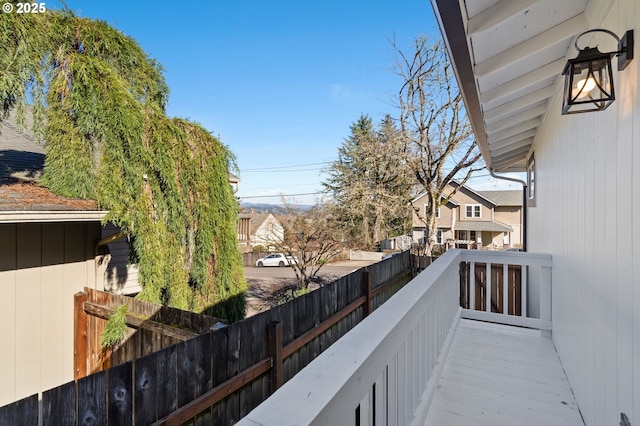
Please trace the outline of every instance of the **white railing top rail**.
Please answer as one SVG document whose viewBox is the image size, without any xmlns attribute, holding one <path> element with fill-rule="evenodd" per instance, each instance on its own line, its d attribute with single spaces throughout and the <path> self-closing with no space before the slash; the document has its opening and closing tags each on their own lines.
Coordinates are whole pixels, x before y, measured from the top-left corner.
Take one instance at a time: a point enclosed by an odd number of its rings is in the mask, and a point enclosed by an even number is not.
<svg viewBox="0 0 640 426">
<path fill-rule="evenodd" d="M 483 263 L 504 264 L 526 266 L 551 267 L 552 258 L 551 254 L 541 253 L 518 252 L 479 250 L 460 250 L 461 257 L 461 261 L 468 262 L 470 261 Z"/>
<path fill-rule="evenodd" d="M 356 409 L 371 392 L 372 386 L 382 375 L 391 375 L 390 363 L 397 367 L 398 349 L 407 347 L 407 339 L 418 324 L 428 325 L 425 319 L 425 309 L 433 304 L 432 314 L 438 312 L 449 321 L 440 321 L 444 330 L 439 332 L 443 341 L 459 309 L 458 303 L 458 268 L 461 254 L 458 250 L 446 253 L 346 335 L 329 348 L 269 398 L 238 423 L 240 425 L 309 425 L 314 424 L 335 425 L 355 424 Z M 409 420 L 410 413 L 395 413 L 394 416 Z M 429 370 L 425 375 L 422 386 L 426 387 Z M 396 409 L 401 410 L 405 408 L 405 402 L 401 402 Z M 420 345 L 411 341 L 411 347 L 418 349 Z M 427 359 L 418 354 L 414 360 Z M 424 337 L 415 342 L 425 342 Z M 434 364 L 437 357 L 433 357 Z M 404 421 L 396 424 L 408 423 Z"/>
<path fill-rule="evenodd" d="M 535 266 L 551 271 L 551 255 L 510 252 L 496 252 L 465 250 L 449 250 L 367 318 L 329 348 L 264 402 L 237 424 L 243 426 L 268 425 L 343 425 L 356 424 L 356 415 L 360 424 L 401 425 L 420 424 L 426 416 L 431 396 L 439 377 L 438 371 L 446 358 L 451 337 L 455 330 L 462 311 L 459 306 L 461 262 L 494 264 Z"/>
</svg>

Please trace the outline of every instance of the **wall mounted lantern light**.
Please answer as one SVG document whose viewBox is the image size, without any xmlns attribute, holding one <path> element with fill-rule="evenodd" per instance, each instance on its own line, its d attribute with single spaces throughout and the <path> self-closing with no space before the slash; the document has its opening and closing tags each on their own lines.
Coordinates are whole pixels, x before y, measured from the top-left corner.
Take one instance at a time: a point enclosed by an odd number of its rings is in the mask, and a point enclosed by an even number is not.
<svg viewBox="0 0 640 426">
<path fill-rule="evenodd" d="M 615 99 L 615 93 L 611 61 L 614 56 L 618 56 L 618 71 L 624 70 L 633 58 L 633 30 L 627 31 L 621 40 L 613 32 L 603 29 L 592 29 L 581 34 L 576 38 L 575 47 L 579 52 L 577 57 L 568 61 L 562 73 L 565 77 L 564 93 L 562 111 L 562 115 L 605 110 Z M 593 48 L 587 47 L 581 50 L 578 46 L 578 40 L 584 35 L 593 32 L 603 32 L 614 37 L 618 43 L 618 51 L 603 53 L 599 51 L 597 47 Z"/>
</svg>

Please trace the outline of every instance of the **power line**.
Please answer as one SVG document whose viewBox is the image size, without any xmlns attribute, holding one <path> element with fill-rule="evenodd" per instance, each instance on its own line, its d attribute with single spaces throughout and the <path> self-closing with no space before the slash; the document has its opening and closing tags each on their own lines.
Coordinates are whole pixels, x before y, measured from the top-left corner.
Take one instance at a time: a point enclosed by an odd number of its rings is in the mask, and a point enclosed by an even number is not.
<svg viewBox="0 0 640 426">
<path fill-rule="evenodd" d="M 262 170 L 241 170 L 241 173 L 285 173 L 300 172 L 315 171 L 324 170 L 324 168 L 312 168 L 308 169 L 303 169 L 281 170 L 268 169 Z"/>
<path fill-rule="evenodd" d="M 239 196 L 239 198 L 243 200 L 246 199 L 264 198 L 283 197 L 301 196 L 312 195 L 316 195 L 323 194 L 326 192 L 322 191 L 318 191 L 320 192 L 303 193 L 289 194 L 277 194 L 271 195 L 249 196 Z"/>
<path fill-rule="evenodd" d="M 311 166 L 324 165 L 333 163 L 333 161 L 324 161 L 326 162 L 309 163 L 305 164 L 293 165 L 281 166 L 277 166 L 260 168 L 246 169 L 240 171 L 242 172 L 253 172 L 272 171 L 282 169 L 287 169 L 304 167 Z"/>
</svg>

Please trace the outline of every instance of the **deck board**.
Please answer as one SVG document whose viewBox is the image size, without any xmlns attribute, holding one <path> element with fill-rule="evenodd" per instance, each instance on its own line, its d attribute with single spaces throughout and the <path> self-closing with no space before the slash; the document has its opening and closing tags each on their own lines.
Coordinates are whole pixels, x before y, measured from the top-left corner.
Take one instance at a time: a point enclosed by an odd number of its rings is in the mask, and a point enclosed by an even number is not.
<svg viewBox="0 0 640 426">
<path fill-rule="evenodd" d="M 584 426 L 578 407 L 559 359 L 551 340 L 541 336 L 538 331 L 468 320 L 461 320 L 439 382 L 428 416 L 426 424 L 455 426 L 472 425 L 567 425 Z"/>
</svg>

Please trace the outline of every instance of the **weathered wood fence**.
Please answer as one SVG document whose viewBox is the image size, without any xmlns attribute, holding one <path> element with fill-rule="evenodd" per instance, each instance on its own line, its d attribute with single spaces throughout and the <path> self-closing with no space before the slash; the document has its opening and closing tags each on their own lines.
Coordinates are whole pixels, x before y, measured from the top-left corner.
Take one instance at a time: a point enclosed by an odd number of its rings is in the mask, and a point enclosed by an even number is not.
<svg viewBox="0 0 640 426">
<path fill-rule="evenodd" d="M 155 304 L 120 295 L 85 288 L 84 292 L 75 294 L 74 300 L 74 378 L 79 379 L 88 375 L 125 362 L 133 360 L 180 342 L 185 341 L 204 333 L 221 320 L 213 317 Z M 122 304 L 127 305 L 126 321 L 127 325 L 127 333 L 123 343 L 112 349 L 102 350 L 100 338 L 110 316 Z"/>
<path fill-rule="evenodd" d="M 283 305 L 220 329 L 214 330 L 139 358 L 44 392 L 39 403 L 37 394 L 0 408 L 0 424 L 53 425 L 117 424 L 121 425 L 234 424 L 369 314 L 388 299 L 412 277 L 411 255 L 407 252 L 353 273 Z"/>
</svg>

